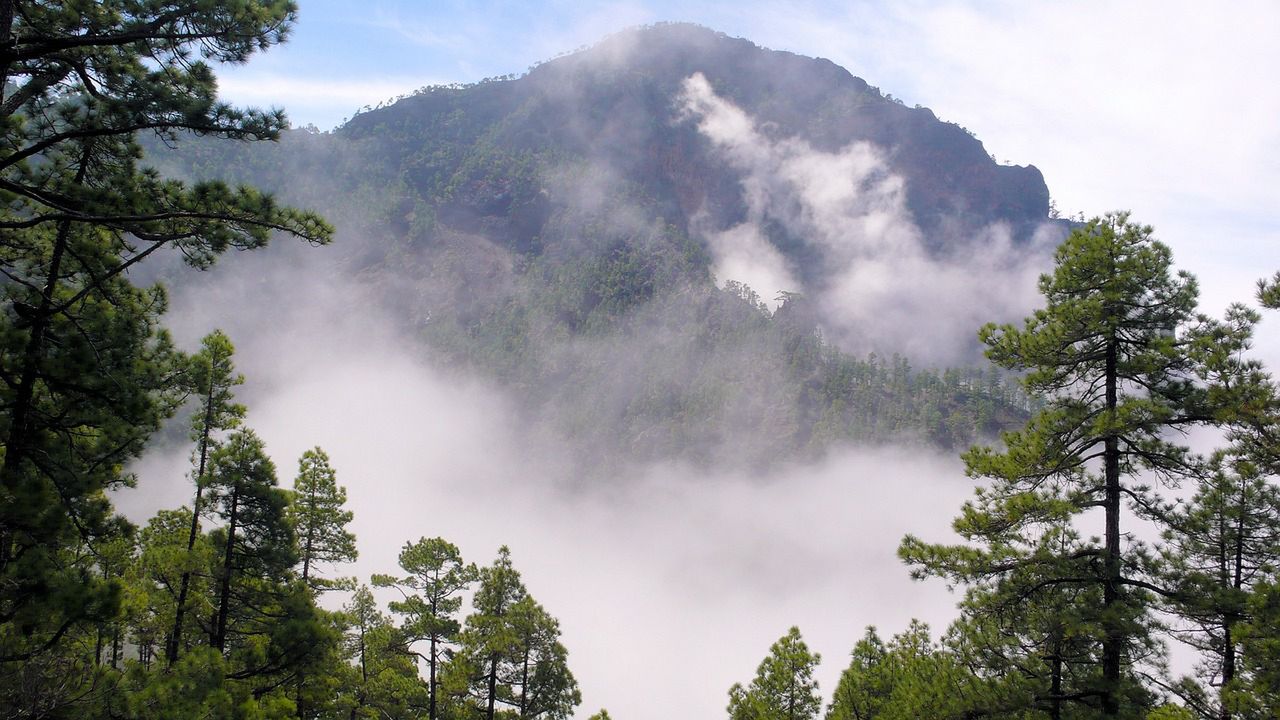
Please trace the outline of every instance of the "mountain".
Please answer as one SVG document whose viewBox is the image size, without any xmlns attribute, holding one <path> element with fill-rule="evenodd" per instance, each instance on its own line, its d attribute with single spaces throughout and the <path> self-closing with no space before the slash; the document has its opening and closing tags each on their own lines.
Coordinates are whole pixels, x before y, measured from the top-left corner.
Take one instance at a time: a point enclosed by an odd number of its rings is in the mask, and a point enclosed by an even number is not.
<svg viewBox="0 0 1280 720">
<path fill-rule="evenodd" d="M 970 133 L 921 107 L 909 108 L 829 61 L 774 51 L 694 25 L 666 24 L 621 32 L 586 50 L 540 64 L 524 74 L 462 86 L 431 87 L 358 115 L 334 131 L 295 130 L 271 148 L 184 138 L 175 151 L 155 143 L 152 162 L 166 174 L 247 181 L 327 214 L 340 230 L 333 271 L 369 286 L 437 361 L 479 370 L 520 396 L 528 418 L 573 438 L 592 461 L 670 458 L 752 464 L 818 453 L 834 442 L 918 439 L 948 447 L 966 444 L 1022 417 L 1024 402 L 1005 380 L 981 369 L 941 369 L 977 363 L 976 324 L 1025 312 L 1012 288 L 1029 284 L 1066 226 L 1049 218 L 1049 192 L 1037 168 L 999 165 Z M 934 368 L 916 371 L 904 352 Z"/>
<path fill-rule="evenodd" d="M 605 163 L 651 198 L 664 218 L 685 221 L 700 210 L 710 213 L 716 226 L 741 222 L 744 211 L 737 175 L 688 122 L 672 122 L 683 82 L 696 73 L 702 73 L 719 94 L 747 112 L 775 136 L 803 138 L 817 149 L 833 152 L 861 140 L 889 151 L 891 170 L 907 179 L 907 206 L 929 238 L 936 238 L 944 222 L 958 221 L 972 230 L 995 221 L 1010 222 L 1022 233 L 1047 219 L 1050 194 L 1037 168 L 998 165 L 972 135 L 958 125 L 939 121 L 927 107 L 908 108 L 832 62 L 773 51 L 695 25 L 671 24 L 622 32 L 590 49 L 537 66 L 523 77 L 460 88 L 435 88 L 351 119 L 338 133 L 352 140 L 377 138 L 385 168 L 403 171 L 414 190 L 451 199 L 441 210 L 448 221 L 498 232 L 504 242 L 519 247 L 553 211 L 553 206 L 490 172 L 459 178 L 453 157 L 478 148 L 532 158 L 548 153 Z M 784 242 L 803 247 L 803 238 L 785 238 Z M 508 222 L 485 223 L 498 216 Z"/>
</svg>

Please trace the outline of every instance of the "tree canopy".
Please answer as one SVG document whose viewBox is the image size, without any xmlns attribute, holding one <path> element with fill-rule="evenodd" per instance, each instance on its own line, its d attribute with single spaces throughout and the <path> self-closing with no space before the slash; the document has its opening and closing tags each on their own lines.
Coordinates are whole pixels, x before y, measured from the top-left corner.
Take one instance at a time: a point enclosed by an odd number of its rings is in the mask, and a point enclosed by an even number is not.
<svg viewBox="0 0 1280 720">
<path fill-rule="evenodd" d="M 1045 305 L 1022 325 L 987 326 L 980 332 L 993 362 L 1021 372 L 1028 392 L 1046 400 L 1024 429 L 1004 434 L 1002 449 L 976 447 L 964 456 L 969 475 L 985 481 L 953 525 L 966 544 L 937 546 L 908 535 L 899 551 L 918 577 L 937 575 L 967 586 L 961 626 L 970 660 L 989 673 L 1026 680 L 1031 704 L 1058 718 L 1070 712 L 1099 712 L 1106 716 L 1135 716 L 1154 705 L 1149 679 L 1158 670 L 1162 648 L 1157 610 L 1188 601 L 1197 591 L 1179 583 L 1195 582 L 1186 572 L 1171 577 L 1130 529 L 1140 520 L 1170 529 L 1168 553 L 1193 563 L 1196 519 L 1205 509 L 1172 513 L 1158 488 L 1205 476 L 1213 471 L 1175 439 L 1192 426 L 1226 427 L 1240 417 L 1239 397 L 1272 398 L 1269 380 L 1248 363 L 1225 361 L 1221 350 L 1247 348 L 1254 318 L 1235 308 L 1222 323 L 1196 313 L 1196 282 L 1186 272 L 1173 272 L 1170 249 L 1153 239 L 1151 228 L 1133 223 L 1122 213 L 1094 219 L 1074 232 L 1057 251 L 1055 271 L 1040 280 Z"/>
</svg>

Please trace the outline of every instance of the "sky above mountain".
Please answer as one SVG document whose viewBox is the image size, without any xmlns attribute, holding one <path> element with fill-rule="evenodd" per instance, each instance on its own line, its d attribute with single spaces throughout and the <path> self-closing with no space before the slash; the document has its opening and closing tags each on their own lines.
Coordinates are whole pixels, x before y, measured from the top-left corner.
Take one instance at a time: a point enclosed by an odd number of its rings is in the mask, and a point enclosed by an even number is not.
<svg viewBox="0 0 1280 720">
<path fill-rule="evenodd" d="M 677 2 L 637 0 L 614 3 L 372 0 L 364 3 L 300 0 L 300 18 L 289 42 L 241 66 L 220 69 L 223 96 L 238 104 L 283 106 L 295 124 L 331 129 L 359 109 L 430 84 L 465 82 L 525 71 L 530 65 L 585 46 L 628 26 L 661 21 L 692 21 L 769 48 L 828 58 L 907 103 L 929 106 L 942 118 L 973 130 L 997 159 L 1042 169 L 1058 208 L 1066 215 L 1129 209 L 1175 249 L 1177 261 L 1202 279 L 1206 310 L 1217 312 L 1229 301 L 1247 299 L 1255 279 L 1280 267 L 1280 87 L 1271 75 L 1280 64 L 1280 5 L 1268 0 L 1211 5 L 1196 1 L 1113 3 L 1097 0 L 1056 3 L 988 2 Z M 1280 333 L 1267 322 L 1262 343 L 1272 361 L 1280 360 Z"/>
</svg>

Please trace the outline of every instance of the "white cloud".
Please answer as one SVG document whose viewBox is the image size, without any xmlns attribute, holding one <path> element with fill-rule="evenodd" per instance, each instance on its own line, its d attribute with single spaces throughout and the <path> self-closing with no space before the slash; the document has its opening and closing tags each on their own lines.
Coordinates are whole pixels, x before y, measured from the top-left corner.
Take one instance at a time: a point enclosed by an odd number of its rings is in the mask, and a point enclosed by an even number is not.
<svg viewBox="0 0 1280 720">
<path fill-rule="evenodd" d="M 389 77 L 382 79 L 330 79 L 269 73 L 257 73 L 247 67 L 219 71 L 219 98 L 235 105 L 262 107 L 284 107 L 295 125 L 312 123 L 326 130 L 332 128 L 364 106 L 373 106 L 401 95 L 407 94 L 434 81 L 419 78 Z"/>
<path fill-rule="evenodd" d="M 1047 248 L 1037 243 L 1016 247 L 1007 230 L 997 224 L 940 259 L 926 251 L 920 231 L 907 208 L 904 179 L 892 172 L 882 151 L 866 142 L 855 142 L 835 152 L 819 151 L 800 138 L 773 139 L 760 132 L 751 116 L 719 96 L 700 73 L 685 80 L 681 100 L 682 114 L 695 120 L 700 131 L 745 175 L 741 185 L 748 216 L 742 224 L 719 233 L 707 233 L 718 278 L 745 281 L 767 298 L 777 289 L 804 291 L 819 302 L 829 333 L 845 348 L 854 352 L 901 352 L 916 361 L 947 363 L 968 358 L 976 329 L 990 320 L 1013 320 L 1030 311 L 1036 299 L 1036 277 L 1048 267 Z M 780 222 L 795 236 L 817 245 L 831 278 L 821 287 L 803 288 L 786 269 L 784 257 L 768 243 L 761 228 L 767 219 Z"/>
<path fill-rule="evenodd" d="M 758 226 L 749 222 L 718 232 L 710 232 L 706 234 L 713 257 L 712 273 L 722 286 L 729 281 L 744 283 L 754 290 L 770 310 L 775 310 L 780 303 L 779 298 L 782 293 L 800 291 L 801 285 L 791 272 L 787 260 L 761 233 Z"/>
</svg>

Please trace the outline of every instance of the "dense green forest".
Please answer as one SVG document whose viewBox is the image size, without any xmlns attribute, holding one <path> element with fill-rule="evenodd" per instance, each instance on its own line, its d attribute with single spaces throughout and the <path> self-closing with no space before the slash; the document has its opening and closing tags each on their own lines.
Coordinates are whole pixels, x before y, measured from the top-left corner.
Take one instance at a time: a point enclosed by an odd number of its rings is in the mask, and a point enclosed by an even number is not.
<svg viewBox="0 0 1280 720">
<path fill-rule="evenodd" d="M 337 471 L 320 447 L 302 454 L 291 490 L 284 489 L 261 439 L 246 426 L 232 341 L 213 329 L 193 354 L 179 352 L 159 323 L 167 301 L 163 286 L 135 287 L 127 271 L 163 248 L 176 248 L 191 266 L 208 267 L 229 249 L 258 249 L 277 233 L 324 245 L 334 229 L 318 215 L 284 206 L 253 187 L 171 179 L 141 164 L 138 132 L 270 141 L 285 127 L 282 114 L 237 111 L 217 102 L 207 60 L 237 62 L 284 39 L 296 11 L 288 0 L 3 3 L 0 176 L 3 288 L 0 456 L 0 713 L 17 718 L 566 718 L 581 700 L 556 618 L 530 595 L 505 545 L 481 568 L 444 538 L 405 539 L 397 569 L 362 581 L 344 575 L 357 550 Z M 1236 304 L 1219 320 L 1199 313 L 1194 278 L 1173 271 L 1170 250 L 1122 213 L 1084 222 L 1058 249 L 1054 270 L 1040 280 L 1044 306 L 1020 325 L 988 325 L 979 334 L 993 363 L 1022 380 L 1016 391 L 996 372 L 917 372 L 902 358 L 853 360 L 824 343 L 798 297 L 769 312 L 747 288 L 735 285 L 660 309 L 659 319 L 700 312 L 725 336 L 689 340 L 688 358 L 723 351 L 745 336 L 783 346 L 786 366 L 757 369 L 793 381 L 818 398 L 799 435 L 866 440 L 922 431 L 952 445 L 970 442 L 979 431 L 1018 424 L 996 447 L 977 445 L 963 459 L 981 488 L 955 520 L 960 546 L 903 538 L 904 571 L 964 588 L 958 620 L 940 637 L 916 623 L 885 639 L 873 628 L 855 645 L 825 718 L 1257 718 L 1280 717 L 1280 496 L 1273 481 L 1280 461 L 1280 396 L 1266 369 L 1246 355 L 1258 311 Z M 755 677 L 728 689 L 727 713 L 735 720 L 816 718 L 825 712 L 812 673 L 819 661 L 793 627 L 770 648 Z M 133 482 L 126 468 L 170 417 L 187 419 L 192 504 L 160 512 L 139 528 L 117 515 L 108 493 Z M 533 265 L 529 277 L 568 273 L 548 286 L 593 297 L 566 302 L 563 323 L 593 328 L 628 300 L 686 239 L 677 232 L 655 239 L 659 261 L 622 249 L 602 272 L 576 274 L 557 264 Z M 499 332 L 455 341 L 476 362 L 539 364 L 521 351 L 527 331 L 512 327 L 503 351 L 484 352 Z M 1163 662 L 1170 641 L 1184 643 L 1201 657 L 1194 676 L 1170 677 Z M 1175 442 L 1190 427 L 1218 430 L 1224 446 L 1204 457 Z M 649 396 L 664 416 L 682 417 L 681 402 L 656 388 Z M 1280 306 L 1280 276 L 1259 290 L 1263 306 Z M 700 432 L 691 413 L 662 448 Z M 1158 540 L 1135 540 L 1138 522 L 1158 529 Z M 611 278 L 605 287 L 572 289 L 582 279 Z"/>
</svg>

